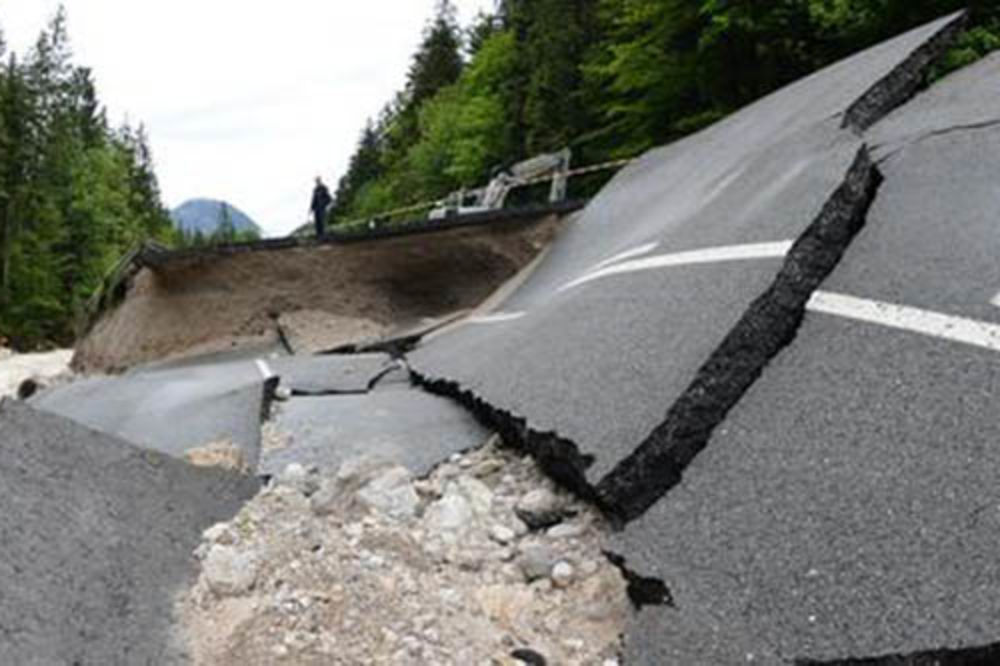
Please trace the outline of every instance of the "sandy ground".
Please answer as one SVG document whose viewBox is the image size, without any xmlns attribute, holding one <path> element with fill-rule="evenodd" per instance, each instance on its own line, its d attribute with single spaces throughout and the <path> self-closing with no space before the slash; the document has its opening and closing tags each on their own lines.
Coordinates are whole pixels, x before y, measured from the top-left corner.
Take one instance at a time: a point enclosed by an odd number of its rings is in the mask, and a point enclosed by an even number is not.
<svg viewBox="0 0 1000 666">
<path fill-rule="evenodd" d="M 69 364 L 73 354 L 73 350 L 57 350 L 52 352 L 28 354 L 16 354 L 12 355 L 0 354 L 0 398 L 15 396 L 19 386 L 24 380 L 32 377 L 47 380 L 69 372 Z"/>
</svg>

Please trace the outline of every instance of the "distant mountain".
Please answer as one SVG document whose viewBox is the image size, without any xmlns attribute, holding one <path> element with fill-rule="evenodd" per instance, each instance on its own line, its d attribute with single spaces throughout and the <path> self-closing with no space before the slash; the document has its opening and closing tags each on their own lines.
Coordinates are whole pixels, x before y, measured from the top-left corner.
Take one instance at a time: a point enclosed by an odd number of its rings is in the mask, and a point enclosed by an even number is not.
<svg viewBox="0 0 1000 666">
<path fill-rule="evenodd" d="M 245 231 L 252 230 L 261 233 L 260 227 L 247 215 L 231 204 L 219 200 L 199 198 L 187 201 L 171 211 L 171 217 L 176 228 L 192 233 L 199 230 L 205 235 L 211 235 L 217 228 L 221 219 L 220 207 L 225 204 L 236 231 Z"/>
</svg>

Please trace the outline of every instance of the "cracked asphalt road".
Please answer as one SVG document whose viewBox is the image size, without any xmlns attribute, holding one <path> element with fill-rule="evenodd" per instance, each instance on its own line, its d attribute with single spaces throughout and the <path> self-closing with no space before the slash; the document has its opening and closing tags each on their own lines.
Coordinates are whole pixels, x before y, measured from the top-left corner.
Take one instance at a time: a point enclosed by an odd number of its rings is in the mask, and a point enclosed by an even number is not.
<svg viewBox="0 0 1000 666">
<path fill-rule="evenodd" d="M 998 175 L 1000 171 L 1000 55 L 985 59 L 908 99 L 957 21 L 953 15 L 869 50 L 792 85 L 697 135 L 646 154 L 616 177 L 561 235 L 538 267 L 492 311 L 433 335 L 406 357 L 420 387 L 410 386 L 399 370 L 378 381 L 389 359 L 381 354 L 211 362 L 81 382 L 39 397 L 38 405 L 175 455 L 179 442 L 202 437 L 220 425 L 250 451 L 259 445 L 264 378 L 276 374 L 297 395 L 281 407 L 276 421 L 299 441 L 263 457 L 260 471 L 273 474 L 290 461 L 332 465 L 360 449 L 382 451 L 420 473 L 457 450 L 481 445 L 487 432 L 471 415 L 535 454 L 549 472 L 614 512 L 627 523 L 609 546 L 634 573 L 666 584 L 673 606 L 643 606 L 626 635 L 626 664 L 846 663 L 958 663 L 1000 641 L 1000 471 L 997 397 L 1000 393 L 1000 263 Z M 880 187 L 855 188 L 845 196 L 851 235 L 842 243 L 806 235 L 828 212 L 868 151 L 876 162 Z M 782 316 L 744 320 L 780 275 L 799 282 L 797 254 L 812 255 L 832 270 L 809 299 L 779 291 L 766 304 Z M 694 399 L 662 442 L 651 436 L 671 407 Z M 694 433 L 705 440 L 681 454 L 665 447 Z M 735 350 L 725 365 L 714 361 L 723 343 Z M 852 125 L 843 127 L 847 109 L 861 110 Z M 636 458 L 643 444 L 660 455 Z M 719 368 L 743 374 L 737 383 Z M 642 474 L 625 474 L 630 460 Z"/>
</svg>

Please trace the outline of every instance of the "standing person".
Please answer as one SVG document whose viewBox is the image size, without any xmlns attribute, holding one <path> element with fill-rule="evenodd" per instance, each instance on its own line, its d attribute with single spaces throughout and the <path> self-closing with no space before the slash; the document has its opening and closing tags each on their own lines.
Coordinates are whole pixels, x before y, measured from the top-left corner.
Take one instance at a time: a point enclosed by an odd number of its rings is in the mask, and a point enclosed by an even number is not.
<svg viewBox="0 0 1000 666">
<path fill-rule="evenodd" d="M 317 176 L 315 181 L 316 183 L 314 188 L 310 207 L 313 214 L 316 228 L 316 236 L 321 237 L 325 235 L 325 221 L 327 210 L 333 200 L 328 189 L 319 176 Z"/>
</svg>

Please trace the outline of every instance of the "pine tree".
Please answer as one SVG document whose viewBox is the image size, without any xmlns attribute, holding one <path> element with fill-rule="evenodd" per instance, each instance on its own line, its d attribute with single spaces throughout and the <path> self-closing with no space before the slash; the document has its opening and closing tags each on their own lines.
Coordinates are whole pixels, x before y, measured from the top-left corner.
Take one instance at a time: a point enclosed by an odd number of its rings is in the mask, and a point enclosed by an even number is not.
<svg viewBox="0 0 1000 666">
<path fill-rule="evenodd" d="M 461 31 L 457 23 L 455 7 L 450 0 L 438 0 L 434 18 L 425 29 L 423 41 L 413 59 L 408 78 L 407 90 L 409 104 L 416 107 L 435 94 L 438 90 L 455 82 L 461 73 L 463 65 L 461 54 Z"/>
</svg>

